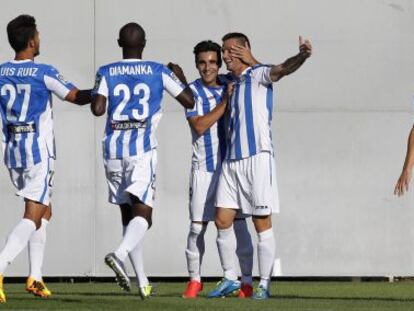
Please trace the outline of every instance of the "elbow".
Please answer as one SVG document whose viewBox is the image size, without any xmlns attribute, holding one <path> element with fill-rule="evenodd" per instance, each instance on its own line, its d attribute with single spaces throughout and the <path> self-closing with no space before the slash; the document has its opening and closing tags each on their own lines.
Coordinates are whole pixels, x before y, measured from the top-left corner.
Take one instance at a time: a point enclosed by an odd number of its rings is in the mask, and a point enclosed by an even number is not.
<svg viewBox="0 0 414 311">
<path fill-rule="evenodd" d="M 193 109 L 195 104 L 194 99 L 192 96 L 191 98 L 186 101 L 184 106 L 185 106 L 186 109 Z"/>
<path fill-rule="evenodd" d="M 193 109 L 195 104 L 194 97 L 192 92 L 190 88 L 188 87 L 187 87 L 184 92 L 185 92 L 185 99 L 183 103 L 183 106 L 187 109 Z"/>
<path fill-rule="evenodd" d="M 197 135 L 197 136 L 201 136 L 205 133 L 206 129 L 200 126 L 196 126 L 195 125 L 194 130 Z"/>
<path fill-rule="evenodd" d="M 105 112 L 105 110 L 94 106 L 95 105 L 91 105 L 91 111 L 93 115 L 98 117 L 103 115 Z"/>
</svg>

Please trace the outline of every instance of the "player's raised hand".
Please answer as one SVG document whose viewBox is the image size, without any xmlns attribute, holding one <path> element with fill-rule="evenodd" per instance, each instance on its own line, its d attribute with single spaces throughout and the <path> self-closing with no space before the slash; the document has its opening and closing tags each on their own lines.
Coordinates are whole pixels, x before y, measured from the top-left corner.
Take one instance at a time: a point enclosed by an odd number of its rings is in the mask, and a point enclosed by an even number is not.
<svg viewBox="0 0 414 311">
<path fill-rule="evenodd" d="M 254 57 L 252 54 L 247 42 L 245 42 L 244 46 L 236 44 L 231 47 L 231 55 L 240 59 L 246 64 L 250 66 L 253 66 L 259 63 Z"/>
<path fill-rule="evenodd" d="M 182 83 L 187 84 L 187 81 L 183 71 L 181 67 L 177 64 L 170 62 L 167 65 L 167 66 L 175 75 Z"/>
<path fill-rule="evenodd" d="M 412 173 L 411 172 L 410 170 L 403 170 L 400 177 L 397 182 L 394 190 L 394 194 L 400 196 L 401 196 L 406 192 L 408 191 Z"/>
<path fill-rule="evenodd" d="M 304 38 L 301 36 L 299 36 L 299 47 L 300 53 L 306 57 L 307 58 L 311 56 L 312 54 L 312 46 L 311 41 L 307 39 L 305 41 Z"/>
</svg>

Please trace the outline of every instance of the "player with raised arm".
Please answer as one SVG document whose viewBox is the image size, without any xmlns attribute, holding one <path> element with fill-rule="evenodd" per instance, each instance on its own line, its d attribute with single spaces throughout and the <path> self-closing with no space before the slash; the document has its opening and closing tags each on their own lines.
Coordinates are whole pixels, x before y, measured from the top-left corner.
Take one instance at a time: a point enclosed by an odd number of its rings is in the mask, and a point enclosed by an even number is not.
<svg viewBox="0 0 414 311">
<path fill-rule="evenodd" d="M 234 219 L 240 209 L 245 214 L 252 215 L 253 222 L 258 236 L 258 243 L 257 247 L 260 279 L 260 283 L 253 296 L 256 299 L 267 299 L 269 295 L 269 285 L 275 257 L 275 242 L 271 218 L 272 213 L 278 211 L 279 207 L 271 129 L 273 92 L 272 83 L 297 70 L 312 53 L 312 47 L 310 41 L 299 38 L 299 48 L 300 52 L 279 65 L 256 65 L 252 67 L 240 60 L 240 48 L 246 46 L 251 47 L 247 36 L 241 33 L 229 33 L 223 37 L 222 49 L 224 62 L 233 77 L 234 89 L 230 101 L 230 115 L 229 134 L 226 157 L 223 162 L 218 184 L 216 203 L 217 209 L 215 221 L 218 230 L 217 242 L 221 263 L 223 270 L 234 270 L 234 255 L 235 247 L 232 242 L 231 233 Z M 209 297 L 222 297 L 224 292 L 234 284 L 235 276 L 231 278 L 227 277 L 213 291 L 209 293 Z"/>
<path fill-rule="evenodd" d="M 81 105 L 89 103 L 91 96 L 91 90 L 80 91 L 72 84 L 66 81 L 55 68 L 49 65 L 35 63 L 34 59 L 39 53 L 40 40 L 34 17 L 27 15 L 20 15 L 8 23 L 7 28 L 8 40 L 15 53 L 15 59 L 0 65 L 0 110 L 2 121 L 4 160 L 10 174 L 11 181 L 18 190 L 16 194 L 24 198 L 25 204 L 25 209 L 23 217 L 10 233 L 5 246 L 0 253 L 0 302 L 7 302 L 3 289 L 3 275 L 7 267 L 22 250 L 28 244 L 30 265 L 30 273 L 27 283 L 26 290 L 39 297 L 49 297 L 51 293 L 44 284 L 41 271 L 46 241 L 46 227 L 51 217 L 51 199 L 52 178 L 54 173 L 55 147 L 53 127 L 52 104 L 51 92 L 57 95 L 60 99 Z"/>
<path fill-rule="evenodd" d="M 103 143 L 103 149 L 104 163 L 109 191 L 109 202 L 120 206 L 123 229 L 123 240 L 116 250 L 105 257 L 105 263 L 115 272 L 118 284 L 125 290 L 130 290 L 130 283 L 129 278 L 124 268 L 123 262 L 129 257 L 136 272 L 140 295 L 143 300 L 151 295 L 152 288 L 144 272 L 142 254 L 142 240 L 146 232 L 152 226 L 152 210 L 154 206 L 155 180 L 155 174 L 157 159 L 157 145 L 155 133 L 162 114 L 161 109 L 161 102 L 164 90 L 177 99 L 180 104 L 186 108 L 193 108 L 194 102 L 192 93 L 187 84 L 183 73 L 180 67 L 170 63 L 169 68 L 157 62 L 143 60 L 142 55 L 146 42 L 144 29 L 136 23 L 128 23 L 120 29 L 119 34 L 118 45 L 122 48 L 123 60 L 100 67 L 97 72 L 91 108 L 94 115 L 101 116 L 107 111 L 107 119 Z M 109 105 L 106 110 L 106 101 Z"/>
<path fill-rule="evenodd" d="M 224 158 L 226 149 L 226 136 L 225 121 L 223 117 L 225 113 L 232 86 L 228 89 L 225 79 L 220 80 L 218 72 L 222 64 L 221 51 L 221 46 L 209 40 L 199 42 L 194 48 L 195 62 L 200 78 L 189 84 L 195 96 L 196 100 L 195 108 L 186 110 L 186 116 L 191 128 L 193 145 L 192 168 L 190 178 L 190 199 L 189 206 L 191 223 L 187 239 L 186 255 L 187 263 L 187 268 L 190 278 L 182 298 L 196 298 L 203 287 L 201 280 L 201 266 L 205 249 L 204 235 L 209 221 L 214 221 L 215 213 L 215 199 L 217 183 L 220 172 L 222 159 Z M 239 297 L 249 297 L 252 293 L 252 281 L 253 247 L 250 234 L 244 217 L 240 217 L 235 220 L 234 229 L 237 240 L 237 248 L 236 252 L 238 256 L 242 273 L 241 288 L 239 292 Z M 236 282 L 234 287 L 225 295 L 229 295 L 240 289 L 240 283 Z"/>
</svg>

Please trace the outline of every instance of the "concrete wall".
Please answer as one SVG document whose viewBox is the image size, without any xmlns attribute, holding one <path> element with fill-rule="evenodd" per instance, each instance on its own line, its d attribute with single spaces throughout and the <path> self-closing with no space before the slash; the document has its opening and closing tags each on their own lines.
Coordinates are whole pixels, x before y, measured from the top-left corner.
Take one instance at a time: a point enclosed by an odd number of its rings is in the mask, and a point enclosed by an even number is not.
<svg viewBox="0 0 414 311">
<path fill-rule="evenodd" d="M 0 15 L 0 58 L 5 61 L 13 56 L 7 42 L 5 28 L 9 20 L 24 12 L 36 16 L 41 36 L 41 54 L 37 61 L 52 64 L 80 88 L 92 87 L 95 70 L 99 65 L 119 59 L 121 55 L 116 43 L 119 28 L 128 21 L 137 21 L 146 29 L 148 41 L 143 57 L 166 63 L 172 61 L 180 63 L 191 80 L 197 77 L 192 52 L 193 46 L 201 40 L 209 38 L 219 42 L 222 35 L 230 31 L 242 31 L 250 37 L 254 54 L 264 63 L 278 63 L 297 53 L 299 33 L 313 40 L 314 55 L 298 72 L 276 84 L 275 109 L 273 126 L 277 159 L 281 213 L 274 217 L 278 256 L 281 260 L 281 274 L 287 276 L 414 275 L 414 250 L 411 246 L 414 235 L 413 192 L 400 199 L 391 194 L 402 165 L 408 132 L 412 125 L 412 102 L 414 63 L 414 3 L 409 0 L 366 0 L 362 1 L 316 0 L 271 1 L 223 0 L 196 1 L 134 0 L 15 1 L 3 0 Z M 103 264 L 103 256 L 117 245 L 122 235 L 118 208 L 107 203 L 107 191 L 103 171 L 100 142 L 103 131 L 104 119 L 93 119 L 88 107 L 79 108 L 55 99 L 55 126 L 58 152 L 54 196 L 54 216 L 50 226 L 44 272 L 51 276 L 104 276 L 112 274 Z M 159 146 L 158 184 L 154 225 L 145 239 L 145 257 L 148 274 L 155 276 L 186 276 L 184 250 L 188 226 L 187 195 L 191 148 L 189 130 L 180 107 L 172 98 L 166 96 L 163 104 L 165 113 L 158 132 Z M 0 168 L 0 238 L 4 239 L 21 216 L 23 209 L 22 199 L 14 196 L 6 168 Z M 219 262 L 214 240 L 215 230 L 212 225 L 208 232 L 207 249 L 203 270 L 204 275 L 220 275 Z M 21 254 L 8 270 L 7 275 L 25 275 L 27 271 L 27 255 Z"/>
</svg>

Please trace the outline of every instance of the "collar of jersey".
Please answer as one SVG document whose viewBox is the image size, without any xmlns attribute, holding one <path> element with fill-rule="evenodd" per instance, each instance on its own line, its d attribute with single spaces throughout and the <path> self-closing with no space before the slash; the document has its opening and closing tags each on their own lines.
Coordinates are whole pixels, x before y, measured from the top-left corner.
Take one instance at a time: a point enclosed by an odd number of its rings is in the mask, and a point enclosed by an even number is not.
<svg viewBox="0 0 414 311">
<path fill-rule="evenodd" d="M 221 90 L 223 87 L 223 85 L 213 86 L 207 86 L 203 84 L 205 83 L 203 83 L 201 78 L 197 79 L 199 84 L 202 86 L 208 88 L 206 89 L 217 90 Z"/>
<path fill-rule="evenodd" d="M 248 71 L 252 69 L 252 67 L 248 67 L 241 73 L 240 77 L 247 74 Z"/>
<path fill-rule="evenodd" d="M 129 58 L 131 59 L 122 59 L 121 62 L 140 62 L 144 60 L 141 59 Z"/>
<path fill-rule="evenodd" d="M 242 71 L 242 73 L 238 76 L 234 75 L 236 74 L 231 73 L 231 75 L 235 81 L 239 81 L 243 80 L 243 76 L 247 74 L 248 71 L 252 69 L 252 67 L 247 67 L 246 69 Z"/>
<path fill-rule="evenodd" d="M 9 62 L 17 64 L 21 63 L 32 62 L 32 60 L 30 59 L 26 59 L 22 60 L 12 60 Z"/>
</svg>

